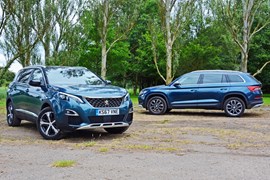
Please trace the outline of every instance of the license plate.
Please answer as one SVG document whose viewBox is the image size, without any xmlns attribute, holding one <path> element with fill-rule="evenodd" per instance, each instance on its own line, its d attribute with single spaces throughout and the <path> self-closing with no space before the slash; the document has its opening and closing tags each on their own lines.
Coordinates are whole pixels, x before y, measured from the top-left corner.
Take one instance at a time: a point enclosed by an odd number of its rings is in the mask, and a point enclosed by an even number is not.
<svg viewBox="0 0 270 180">
<path fill-rule="evenodd" d="M 98 116 L 107 115 L 119 115 L 119 109 L 99 109 L 96 111 L 96 115 Z"/>
</svg>

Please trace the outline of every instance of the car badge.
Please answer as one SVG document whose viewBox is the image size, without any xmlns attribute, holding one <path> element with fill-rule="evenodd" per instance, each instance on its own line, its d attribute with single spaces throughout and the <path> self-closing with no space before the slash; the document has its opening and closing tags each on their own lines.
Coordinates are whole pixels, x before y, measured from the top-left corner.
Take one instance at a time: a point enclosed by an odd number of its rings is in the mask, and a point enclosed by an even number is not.
<svg viewBox="0 0 270 180">
<path fill-rule="evenodd" d="M 107 107 L 109 105 L 109 101 L 107 100 L 105 100 L 104 103 Z"/>
</svg>

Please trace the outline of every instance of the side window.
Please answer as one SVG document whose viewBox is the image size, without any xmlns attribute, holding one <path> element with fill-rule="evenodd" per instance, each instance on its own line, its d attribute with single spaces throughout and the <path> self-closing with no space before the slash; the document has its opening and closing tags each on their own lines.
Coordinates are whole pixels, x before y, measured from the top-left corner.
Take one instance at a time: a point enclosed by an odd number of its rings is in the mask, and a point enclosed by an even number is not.
<svg viewBox="0 0 270 180">
<path fill-rule="evenodd" d="M 233 83 L 235 83 L 244 82 L 244 81 L 239 75 L 231 74 L 232 75 L 228 74 L 229 81 Z"/>
<path fill-rule="evenodd" d="M 32 69 L 27 69 L 23 71 L 22 71 L 19 75 L 17 79 L 18 82 L 23 83 L 27 83 L 32 71 Z"/>
<path fill-rule="evenodd" d="M 197 84 L 200 76 L 200 74 L 190 74 L 186 75 L 179 79 L 178 82 L 179 83 L 182 85 L 191 84 Z"/>
<path fill-rule="evenodd" d="M 203 81 L 202 83 L 204 84 L 213 83 L 226 83 L 226 80 L 225 75 L 221 74 L 204 74 Z"/>
<path fill-rule="evenodd" d="M 40 69 L 36 69 L 33 73 L 31 79 L 32 80 L 41 80 L 42 76 L 43 78 L 42 73 Z"/>
</svg>

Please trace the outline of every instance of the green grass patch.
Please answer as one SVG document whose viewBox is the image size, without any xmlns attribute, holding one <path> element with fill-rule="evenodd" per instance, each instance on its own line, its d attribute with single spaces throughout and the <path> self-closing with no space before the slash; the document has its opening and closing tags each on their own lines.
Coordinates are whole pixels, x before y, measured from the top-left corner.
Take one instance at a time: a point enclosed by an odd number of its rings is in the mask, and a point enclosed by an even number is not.
<svg viewBox="0 0 270 180">
<path fill-rule="evenodd" d="M 0 87 L 0 99 L 5 99 L 6 97 L 6 95 L 7 87 Z"/>
<path fill-rule="evenodd" d="M 130 95 L 132 103 L 136 105 L 138 104 L 138 96 L 136 95 Z"/>
<path fill-rule="evenodd" d="M 264 94 L 263 97 L 264 105 L 270 105 L 270 94 Z"/>
<path fill-rule="evenodd" d="M 75 161 L 71 160 L 59 160 L 61 161 L 57 161 L 52 164 L 53 167 L 72 167 L 77 163 Z"/>
<path fill-rule="evenodd" d="M 109 148 L 105 147 L 101 147 L 99 150 L 99 152 L 100 152 L 104 153 L 109 151 Z"/>
</svg>

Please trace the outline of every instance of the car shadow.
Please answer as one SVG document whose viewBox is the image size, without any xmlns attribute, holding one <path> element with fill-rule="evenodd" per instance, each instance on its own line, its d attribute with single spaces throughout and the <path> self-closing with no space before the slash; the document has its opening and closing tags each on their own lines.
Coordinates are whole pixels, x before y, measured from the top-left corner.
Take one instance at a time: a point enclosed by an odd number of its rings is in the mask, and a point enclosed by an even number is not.
<svg viewBox="0 0 270 180">
<path fill-rule="evenodd" d="M 196 116 L 213 117 L 227 117 L 225 114 L 223 111 L 214 111 L 208 110 L 210 111 L 204 110 L 206 111 L 200 110 L 174 110 L 169 112 L 162 115 L 154 115 L 148 112 L 149 111 L 137 112 L 140 114 L 155 116 L 173 116 L 177 115 L 192 116 Z M 260 115 L 260 114 L 252 112 L 245 112 L 242 117 L 259 117 Z M 232 117 L 228 117 L 229 118 L 231 118 Z"/>
<path fill-rule="evenodd" d="M 66 142 L 74 143 L 78 143 L 87 141 L 91 141 L 96 140 L 94 141 L 103 140 L 110 140 L 119 138 L 129 136 L 128 131 L 127 133 L 119 134 L 110 134 L 105 131 L 102 129 L 96 129 L 94 130 L 81 130 L 65 133 L 64 137 L 61 139 L 64 140 Z M 16 128 L 21 128 L 21 132 L 15 133 L 21 137 L 22 137 L 26 134 L 24 133 L 27 132 L 27 136 L 30 136 L 31 139 L 43 139 L 41 135 L 39 133 L 36 127 L 36 124 L 31 122 L 26 121 L 22 121 L 21 125 L 18 127 Z"/>
<path fill-rule="evenodd" d="M 112 134 L 108 133 L 101 129 L 97 129 L 95 130 L 80 130 L 72 132 L 67 133 L 64 138 L 65 141 L 71 143 L 78 143 L 88 141 L 96 141 L 111 140 L 129 136 L 129 133 L 117 134 Z"/>
</svg>

